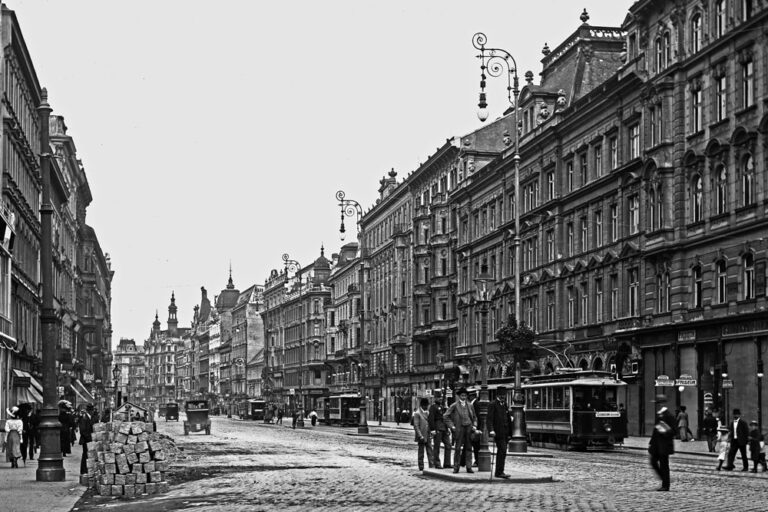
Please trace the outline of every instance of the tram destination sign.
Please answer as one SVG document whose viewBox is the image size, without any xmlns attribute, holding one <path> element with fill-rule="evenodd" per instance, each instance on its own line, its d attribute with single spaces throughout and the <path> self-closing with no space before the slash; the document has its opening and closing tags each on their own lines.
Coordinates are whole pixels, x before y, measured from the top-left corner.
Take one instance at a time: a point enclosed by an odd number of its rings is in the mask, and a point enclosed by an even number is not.
<svg viewBox="0 0 768 512">
<path fill-rule="evenodd" d="M 621 417 L 621 413 L 618 411 L 599 411 L 595 413 L 595 417 L 600 418 L 617 417 Z"/>
<path fill-rule="evenodd" d="M 659 375 L 655 381 L 655 387 L 671 387 L 675 386 L 675 380 L 666 375 Z"/>
</svg>

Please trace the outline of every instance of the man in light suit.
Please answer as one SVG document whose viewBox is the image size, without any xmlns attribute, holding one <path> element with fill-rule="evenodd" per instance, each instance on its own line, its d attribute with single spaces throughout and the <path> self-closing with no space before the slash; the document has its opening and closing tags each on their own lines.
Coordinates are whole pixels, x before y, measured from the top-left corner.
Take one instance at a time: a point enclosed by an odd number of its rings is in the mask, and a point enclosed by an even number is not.
<svg viewBox="0 0 768 512">
<path fill-rule="evenodd" d="M 455 441 L 454 462 L 454 473 L 458 473 L 462 450 L 464 451 L 466 463 L 466 469 L 469 474 L 475 472 L 471 469 L 472 463 L 472 446 L 471 437 L 477 426 L 477 420 L 474 409 L 468 400 L 468 393 L 466 388 L 461 387 L 457 393 L 459 399 L 452 404 L 444 414 L 444 419 L 446 424 L 451 430 Z"/>
</svg>

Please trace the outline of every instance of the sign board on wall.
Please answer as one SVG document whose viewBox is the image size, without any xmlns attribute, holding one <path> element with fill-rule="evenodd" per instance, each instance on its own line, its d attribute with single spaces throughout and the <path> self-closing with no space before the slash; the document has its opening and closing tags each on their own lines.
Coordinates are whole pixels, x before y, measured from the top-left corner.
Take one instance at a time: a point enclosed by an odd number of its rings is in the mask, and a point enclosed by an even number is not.
<svg viewBox="0 0 768 512">
<path fill-rule="evenodd" d="M 725 389 L 730 389 L 734 388 L 734 385 L 733 380 L 729 379 L 723 379 L 722 384 L 722 388 Z"/>
<path fill-rule="evenodd" d="M 656 378 L 655 382 L 655 386 L 658 387 L 668 387 L 675 386 L 675 381 L 668 376 L 666 375 L 660 375 Z"/>
<path fill-rule="evenodd" d="M 697 387 L 697 380 L 690 375 L 686 374 L 682 374 L 676 381 L 675 383 L 677 386 L 690 387 Z"/>
</svg>

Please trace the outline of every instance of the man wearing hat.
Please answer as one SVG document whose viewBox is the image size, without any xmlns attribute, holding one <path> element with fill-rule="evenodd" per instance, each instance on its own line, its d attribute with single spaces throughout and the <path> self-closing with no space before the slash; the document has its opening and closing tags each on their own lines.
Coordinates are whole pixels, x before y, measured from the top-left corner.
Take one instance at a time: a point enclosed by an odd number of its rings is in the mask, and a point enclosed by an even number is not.
<svg viewBox="0 0 768 512">
<path fill-rule="evenodd" d="M 464 451 L 466 464 L 466 471 L 473 474 L 472 465 L 472 452 L 471 435 L 476 430 L 477 422 L 473 407 L 468 400 L 468 393 L 466 388 L 462 387 L 457 392 L 458 400 L 452 404 L 444 414 L 443 417 L 446 424 L 453 434 L 455 445 L 453 472 L 458 474 L 462 450 Z"/>
<path fill-rule="evenodd" d="M 658 408 L 655 423 L 648 450 L 650 455 L 650 461 L 653 468 L 661 479 L 662 484 L 658 491 L 669 491 L 670 485 L 669 455 L 674 454 L 674 442 L 676 418 L 666 407 L 666 396 L 661 394 L 656 396 L 655 402 Z"/>
<path fill-rule="evenodd" d="M 434 459 L 433 462 L 435 468 L 439 469 L 451 466 L 451 458 L 450 435 L 443 416 L 446 410 L 443 404 L 442 394 L 438 389 L 434 393 L 435 398 L 434 402 L 429 408 L 428 421 L 430 430 L 434 439 L 433 454 Z M 443 464 L 440 463 L 440 459 L 441 443 L 444 447 L 444 453 Z"/>
<path fill-rule="evenodd" d="M 87 474 L 87 467 L 86 463 L 88 456 L 87 442 L 92 442 L 93 426 L 95 422 L 94 415 L 94 405 L 89 403 L 84 411 L 78 420 L 78 427 L 80 434 L 79 444 L 83 446 L 82 454 L 80 474 Z"/>
<path fill-rule="evenodd" d="M 507 449 L 507 443 L 512 435 L 512 422 L 506 402 L 507 389 L 500 385 L 496 390 L 496 398 L 489 406 L 487 418 L 489 435 L 494 438 L 497 450 L 496 454 L 495 477 L 507 479 L 510 476 L 504 472 Z"/>
<path fill-rule="evenodd" d="M 733 409 L 733 419 L 729 425 L 730 439 L 730 449 L 728 455 L 728 463 L 724 470 L 733 470 L 734 466 L 735 458 L 737 451 L 741 454 L 743 466 L 742 471 L 748 471 L 748 459 L 746 451 L 746 447 L 749 439 L 749 427 L 746 421 L 741 418 L 740 408 Z"/>
</svg>

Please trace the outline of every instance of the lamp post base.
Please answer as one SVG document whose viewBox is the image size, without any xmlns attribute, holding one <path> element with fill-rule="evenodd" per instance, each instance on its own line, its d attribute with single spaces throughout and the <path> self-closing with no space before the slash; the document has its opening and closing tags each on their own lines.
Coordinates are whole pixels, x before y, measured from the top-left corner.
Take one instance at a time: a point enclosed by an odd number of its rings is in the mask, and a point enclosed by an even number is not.
<svg viewBox="0 0 768 512">
<path fill-rule="evenodd" d="M 36 480 L 42 482 L 56 482 L 65 480 L 65 472 L 61 450 L 60 435 L 61 425 L 58 420 L 58 410 L 55 408 L 44 408 L 41 414 L 41 421 L 39 426 L 41 437 L 41 451 L 38 460 L 38 467 L 36 473 Z"/>
<path fill-rule="evenodd" d="M 508 451 L 514 453 L 527 453 L 527 443 L 525 423 L 525 415 L 523 405 L 515 404 L 510 408 L 512 409 L 513 425 L 512 437 L 508 444 Z"/>
<path fill-rule="evenodd" d="M 489 396 L 487 384 L 482 383 L 479 396 L 479 415 L 481 435 L 480 446 L 478 452 L 477 463 L 478 471 L 483 472 L 491 472 L 491 454 L 489 448 L 489 437 L 487 425 L 487 418 L 489 406 Z"/>
</svg>

